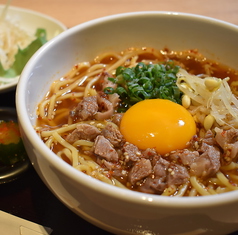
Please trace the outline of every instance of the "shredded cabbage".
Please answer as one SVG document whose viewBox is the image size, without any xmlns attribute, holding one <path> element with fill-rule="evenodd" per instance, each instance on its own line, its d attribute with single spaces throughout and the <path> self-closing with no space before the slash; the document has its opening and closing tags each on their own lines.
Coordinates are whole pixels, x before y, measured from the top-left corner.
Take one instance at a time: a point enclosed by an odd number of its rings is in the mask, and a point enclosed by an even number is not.
<svg viewBox="0 0 238 235">
<path fill-rule="evenodd" d="M 35 36 L 30 34 L 21 28 L 19 22 L 15 20 L 5 19 L 1 21 L 0 22 L 0 63 L 1 63 L 4 70 L 8 70 L 11 67 L 15 61 L 15 56 L 17 53 L 19 48 L 22 49 L 26 48 L 35 38 Z"/>
<path fill-rule="evenodd" d="M 177 85 L 182 92 L 190 98 L 194 106 L 201 107 L 205 107 L 215 119 L 217 123 L 221 126 L 238 127 L 238 101 L 232 92 L 228 83 L 229 78 L 221 79 L 213 77 L 208 77 L 202 78 L 198 76 L 192 75 L 183 69 L 180 69 L 177 75 Z M 209 84 L 215 84 L 215 86 L 209 86 Z"/>
<path fill-rule="evenodd" d="M 30 58 L 43 44 L 47 42 L 45 29 L 37 28 L 34 32 L 26 30 L 20 25 L 21 21 L 20 17 L 16 15 L 12 16 L 8 16 L 7 12 L 10 1 L 8 0 L 5 7 L 0 15 L 0 86 L 3 85 L 12 83 L 14 84 L 18 82 L 19 76 L 23 69 L 25 65 Z"/>
</svg>

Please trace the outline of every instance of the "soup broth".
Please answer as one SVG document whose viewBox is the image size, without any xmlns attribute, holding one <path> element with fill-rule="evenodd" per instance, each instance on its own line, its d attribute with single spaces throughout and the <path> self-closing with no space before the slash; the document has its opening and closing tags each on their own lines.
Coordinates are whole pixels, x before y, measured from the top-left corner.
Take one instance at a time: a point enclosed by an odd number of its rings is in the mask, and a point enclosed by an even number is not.
<svg viewBox="0 0 238 235">
<path fill-rule="evenodd" d="M 92 177 L 116 186 L 147 193 L 169 196 L 202 196 L 221 193 L 238 189 L 238 169 L 236 145 L 238 136 L 236 113 L 236 82 L 238 78 L 238 74 L 236 70 L 204 57 L 197 50 L 177 51 L 172 51 L 166 48 L 162 50 L 146 47 L 142 48 L 130 48 L 118 53 L 112 52 L 99 55 L 92 61 L 78 63 L 63 77 L 53 83 L 45 97 L 39 105 L 37 111 L 38 118 L 35 129 L 47 146 L 63 160 L 77 169 Z M 193 119 L 188 125 L 188 131 L 180 132 L 173 140 L 176 144 L 184 136 L 191 131 L 191 136 L 183 147 L 168 148 L 168 152 L 159 150 L 152 146 L 140 148 L 122 135 L 122 121 L 126 119 L 126 114 L 142 101 L 144 90 L 137 95 L 138 99 L 125 97 L 125 91 L 132 82 L 129 78 L 132 72 L 144 68 L 148 69 L 134 85 L 139 92 L 141 88 L 150 89 L 151 80 L 155 69 L 153 65 L 161 65 L 161 71 L 167 70 L 165 74 L 171 80 L 170 85 L 166 84 L 165 92 L 157 98 L 152 96 L 151 100 L 158 99 L 166 99 L 161 96 L 168 96 L 168 92 L 174 91 L 173 97 L 167 99 L 186 110 L 185 116 Z M 226 90 L 231 98 L 229 113 L 214 115 L 218 103 L 216 97 L 221 88 Z M 126 73 L 128 77 L 128 83 L 122 85 L 122 78 Z M 164 139 L 168 131 L 160 132 L 160 136 Z M 194 121 L 195 125 L 195 133 L 190 129 Z M 142 129 L 143 124 L 138 124 L 137 129 Z M 124 128 L 129 131 L 130 125 Z M 134 119 L 140 119 L 139 114 Z M 158 87 L 154 87 L 153 94 Z M 142 81 L 141 87 L 137 86 Z M 172 111 L 169 116 L 174 116 Z M 123 92 L 119 94 L 123 87 Z M 215 97 L 210 99 L 205 97 Z M 128 94 L 132 91 L 128 90 Z"/>
</svg>

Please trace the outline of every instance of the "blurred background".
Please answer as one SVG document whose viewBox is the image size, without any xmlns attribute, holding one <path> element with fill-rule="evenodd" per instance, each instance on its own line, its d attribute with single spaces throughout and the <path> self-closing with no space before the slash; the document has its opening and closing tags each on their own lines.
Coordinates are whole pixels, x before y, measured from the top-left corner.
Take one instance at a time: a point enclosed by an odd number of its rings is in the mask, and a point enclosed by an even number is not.
<svg viewBox="0 0 238 235">
<path fill-rule="evenodd" d="M 236 0 L 186 0 L 114 0 L 66 0 L 43 0 L 39 1 L 23 0 L 12 0 L 12 5 L 25 8 L 29 8 L 51 16 L 59 20 L 68 27 L 71 27 L 82 22 L 109 15 L 127 12 L 142 11 L 174 11 L 205 15 L 206 16 L 213 17 L 233 23 L 238 24 L 238 19 L 237 15 L 238 11 L 238 1 Z M 0 0 L 1 5 L 7 1 Z"/>
</svg>

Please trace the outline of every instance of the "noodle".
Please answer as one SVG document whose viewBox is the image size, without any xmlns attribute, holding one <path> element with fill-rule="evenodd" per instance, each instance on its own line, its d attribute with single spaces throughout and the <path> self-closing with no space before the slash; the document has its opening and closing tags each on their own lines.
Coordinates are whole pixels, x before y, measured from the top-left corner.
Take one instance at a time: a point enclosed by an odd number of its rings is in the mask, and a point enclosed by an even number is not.
<svg viewBox="0 0 238 235">
<path fill-rule="evenodd" d="M 232 162 L 228 165 L 224 166 L 221 167 L 222 170 L 231 170 L 238 169 L 238 163 Z"/>
<path fill-rule="evenodd" d="M 184 196 L 188 188 L 188 184 L 184 184 L 178 191 L 176 195 L 174 196 L 180 197 Z"/>
<path fill-rule="evenodd" d="M 94 143 L 90 141 L 84 140 L 79 140 L 75 142 L 74 141 L 73 146 L 77 147 L 75 146 L 87 146 L 92 147 Z"/>
<path fill-rule="evenodd" d="M 163 193 L 160 195 L 165 196 L 170 196 L 174 194 L 177 190 L 177 188 L 173 185 L 165 189 Z"/>
<path fill-rule="evenodd" d="M 111 162 L 106 158 L 101 158 L 97 156 L 95 148 L 95 138 L 92 131 L 103 133 L 108 140 L 107 126 L 119 130 L 117 123 L 112 120 L 117 115 L 117 104 L 113 103 L 113 95 L 107 95 L 101 91 L 105 82 L 110 83 L 109 77 L 115 76 L 117 67 L 124 66 L 130 68 L 134 67 L 140 62 L 151 64 L 172 60 L 181 67 L 178 74 L 177 85 L 182 92 L 191 98 L 191 104 L 188 109 L 197 124 L 197 139 L 190 144 L 190 148 L 195 151 L 199 148 L 208 131 L 203 127 L 207 116 L 212 115 L 215 119 L 212 130 L 215 134 L 214 128 L 223 126 L 225 130 L 238 127 L 238 101 L 232 92 L 238 90 L 235 78 L 229 69 L 230 81 L 226 76 L 221 79 L 214 79 L 220 87 L 209 92 L 205 82 L 218 71 L 217 64 L 208 63 L 199 53 L 190 51 L 181 52 L 171 52 L 167 49 L 158 51 L 152 48 L 130 48 L 119 53 L 111 52 L 99 55 L 91 62 L 84 62 L 76 64 L 65 76 L 53 83 L 49 91 L 38 107 L 38 115 L 39 119 L 35 129 L 47 146 L 60 158 L 78 170 L 94 178 L 115 186 L 144 192 L 153 193 L 157 192 L 154 169 L 152 178 L 142 180 L 133 185 L 130 180 L 130 165 L 127 152 L 123 152 L 117 145 L 111 142 L 110 146 L 115 147 L 119 159 Z M 178 185 L 172 184 L 166 186 L 159 194 L 165 196 L 209 196 L 238 189 L 238 163 L 235 156 L 231 161 L 226 163 L 225 158 L 221 160 L 221 166 L 218 172 L 204 177 L 191 174 L 187 180 Z M 115 109 L 111 118 L 103 120 L 88 119 L 82 120 L 76 114 L 82 108 L 77 105 L 86 98 L 100 95 L 103 102 L 98 104 L 101 114 L 106 115 L 110 105 Z M 173 157 L 172 152 L 160 157 L 175 164 L 180 164 L 190 172 L 190 167 Z M 88 127 L 89 134 L 85 137 L 73 139 L 73 133 L 76 133 L 78 127 Z M 200 64 L 198 70 L 195 65 L 189 68 L 187 57 L 194 63 Z M 163 186 L 167 179 L 161 176 L 160 180 Z M 116 142 L 119 138 L 115 133 L 112 140 Z M 137 161 L 142 154 L 138 148 Z M 149 189 L 145 187 L 152 182 L 153 187 Z M 168 172 L 172 175 L 173 171 L 169 168 Z M 189 73 L 200 74 L 198 77 Z M 89 111 L 94 110 L 91 105 Z M 84 130 L 83 135 L 88 134 Z M 204 77 L 202 80 L 199 76 Z"/>
<path fill-rule="evenodd" d="M 77 124 L 71 124 L 73 125 L 65 126 L 64 126 L 56 130 L 48 131 L 43 131 L 41 132 L 41 136 L 44 137 L 53 136 L 54 133 L 58 133 L 58 134 L 62 133 L 75 129 Z"/>
<path fill-rule="evenodd" d="M 77 164 L 78 166 L 78 150 L 67 142 L 56 132 L 55 131 L 52 135 L 58 143 L 67 148 L 70 150 L 71 150 L 71 157 L 72 157 L 71 159 L 72 165 L 74 168 Z"/>
<path fill-rule="evenodd" d="M 210 194 L 205 187 L 205 186 L 198 182 L 195 176 L 191 176 L 193 177 L 190 177 L 190 181 L 195 190 L 200 193 L 202 195 L 210 195 Z"/>
<path fill-rule="evenodd" d="M 238 188 L 238 187 L 235 186 L 231 184 L 228 180 L 224 175 L 223 173 L 219 172 L 217 173 L 217 177 L 221 182 L 222 184 L 231 190 L 237 190 Z"/>
</svg>

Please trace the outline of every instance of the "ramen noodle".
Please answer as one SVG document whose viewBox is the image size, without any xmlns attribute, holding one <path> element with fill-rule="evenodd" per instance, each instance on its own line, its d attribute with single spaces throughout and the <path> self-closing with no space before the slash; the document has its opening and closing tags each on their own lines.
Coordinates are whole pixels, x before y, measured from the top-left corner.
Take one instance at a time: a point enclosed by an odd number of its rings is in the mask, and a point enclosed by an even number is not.
<svg viewBox="0 0 238 235">
<path fill-rule="evenodd" d="M 142 192 L 167 196 L 202 196 L 222 193 L 238 189 L 238 161 L 237 157 L 238 149 L 238 128 L 237 71 L 206 58 L 196 50 L 178 51 L 171 51 L 167 49 L 159 50 L 152 48 L 129 48 L 120 52 L 110 52 L 99 55 L 92 61 L 81 62 L 77 64 L 64 76 L 54 82 L 45 97 L 39 105 L 37 111 L 38 119 L 35 129 L 47 146 L 64 161 L 88 175 L 109 184 L 124 188 Z M 149 107 L 164 115 L 158 125 L 166 119 L 178 116 L 180 111 L 184 116 L 179 122 L 188 124 L 184 130 L 173 135 L 176 131 L 170 123 L 165 131 L 157 130 L 151 134 L 160 132 L 154 144 L 152 139 L 143 139 L 146 123 L 151 128 L 157 128 L 157 124 L 150 121 L 151 116 Z M 162 74 L 159 80 L 164 82 L 163 90 L 157 87 L 151 88 L 154 83 L 147 78 L 156 79 L 154 74 Z M 144 71 L 139 80 L 133 83 L 134 73 L 140 73 Z M 127 84 L 122 85 L 122 76 L 121 71 L 128 80 Z M 173 133 L 168 145 L 162 143 L 167 141 L 169 132 Z M 162 104 L 157 106 L 152 102 L 156 101 Z M 173 79 L 168 85 L 167 77 Z M 155 98 L 155 90 L 160 95 Z M 136 96 L 126 96 L 126 89 L 128 94 Z M 172 92 L 174 97 L 168 96 Z"/>
</svg>

